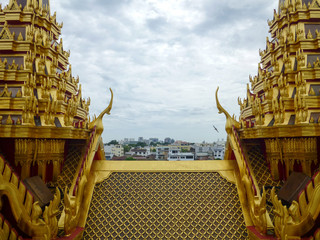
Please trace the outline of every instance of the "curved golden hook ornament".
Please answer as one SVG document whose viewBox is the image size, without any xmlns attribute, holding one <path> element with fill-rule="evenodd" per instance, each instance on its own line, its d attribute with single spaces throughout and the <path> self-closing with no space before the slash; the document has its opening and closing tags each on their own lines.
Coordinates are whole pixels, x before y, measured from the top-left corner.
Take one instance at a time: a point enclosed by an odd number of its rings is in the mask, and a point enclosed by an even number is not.
<svg viewBox="0 0 320 240">
<path fill-rule="evenodd" d="M 109 88 L 109 89 L 111 93 L 111 99 L 108 107 L 102 112 L 100 114 L 98 117 L 98 119 L 100 118 L 102 119 L 105 114 L 111 115 L 110 114 L 110 112 L 112 108 L 113 102 L 113 92 L 111 88 Z"/>
<path fill-rule="evenodd" d="M 111 115 L 110 114 L 110 112 L 112 108 L 113 102 L 113 92 L 111 88 L 109 88 L 111 93 L 111 98 L 110 102 L 108 106 L 104 111 L 100 113 L 100 115 L 91 122 L 89 124 L 89 129 L 93 129 L 95 125 L 96 127 L 96 131 L 101 134 L 103 131 L 103 125 L 102 120 L 105 114 Z"/>
<path fill-rule="evenodd" d="M 232 117 L 230 115 L 223 107 L 222 107 L 219 101 L 218 96 L 218 92 L 219 88 L 218 86 L 215 94 L 217 107 L 219 111 L 219 114 L 224 113 L 227 119 Z"/>
<path fill-rule="evenodd" d="M 226 124 L 225 128 L 227 133 L 231 133 L 232 129 L 232 126 L 235 126 L 236 128 L 240 128 L 240 123 L 235 120 L 235 118 L 230 116 L 230 115 L 221 105 L 218 98 L 218 93 L 219 87 L 218 87 L 215 94 L 217 107 L 219 111 L 219 114 L 224 113 L 224 114 L 226 117 Z"/>
</svg>

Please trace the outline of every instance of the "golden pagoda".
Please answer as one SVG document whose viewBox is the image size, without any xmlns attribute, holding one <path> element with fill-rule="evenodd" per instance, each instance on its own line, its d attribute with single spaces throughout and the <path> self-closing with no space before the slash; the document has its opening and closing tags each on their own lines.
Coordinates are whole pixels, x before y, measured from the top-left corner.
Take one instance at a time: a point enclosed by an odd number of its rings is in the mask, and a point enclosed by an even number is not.
<svg viewBox="0 0 320 240">
<path fill-rule="evenodd" d="M 241 114 L 240 118 L 241 128 L 240 133 L 241 139 L 262 139 L 265 149 L 265 153 L 274 179 L 286 179 L 291 171 L 301 171 L 311 176 L 319 165 L 318 144 L 317 138 L 320 134 L 318 127 L 320 123 L 320 106 L 318 101 L 320 94 L 320 81 L 318 76 L 320 67 L 318 41 L 320 37 L 320 28 L 318 12 L 319 8 L 318 1 L 280 1 L 279 14 L 275 13 L 273 20 L 268 22 L 270 27 L 271 41 L 267 38 L 265 51 L 260 50 L 261 62 L 258 66 L 258 75 L 250 78 L 250 84 L 247 88 L 247 96 L 243 101 L 239 99 Z"/>
<path fill-rule="evenodd" d="M 113 99 L 112 90 L 109 106 L 97 117 L 90 121 L 88 115 L 90 100 L 83 100 L 78 77 L 73 77 L 68 59 L 71 53 L 64 50 L 60 37 L 62 25 L 56 22 L 56 14 L 50 15 L 50 0 L 10 0 L 7 6 L 0 10 L 0 240 L 29 239 L 259 239 L 320 239 L 320 172 L 315 170 L 319 167 L 320 107 L 320 58 L 318 42 L 320 38 L 320 0 L 280 0 L 278 14 L 275 10 L 273 21 L 269 21 L 271 40 L 267 39 L 266 50 L 260 51 L 261 59 L 258 68 L 258 75 L 250 78 L 246 98 L 239 101 L 241 115 L 238 122 L 219 103 L 217 90 L 216 97 L 218 110 L 226 116 L 226 130 L 228 137 L 225 160 L 209 161 L 105 161 L 101 136 L 103 130 L 102 117 L 111 111 Z M 280 194 L 295 173 L 302 175 L 310 180 L 301 182 L 302 190 L 297 198 L 286 205 Z M 42 206 L 42 196 L 47 197 L 48 185 L 53 187 L 51 200 Z"/>
<path fill-rule="evenodd" d="M 258 65 L 258 75 L 249 78 L 246 98 L 237 100 L 240 106 L 240 116 L 239 121 L 229 115 L 220 104 L 216 93 L 217 105 L 220 112 L 225 114 L 227 119 L 226 128 L 228 136 L 228 152 L 225 158 L 237 160 L 241 178 L 241 184 L 245 194 L 240 200 L 247 206 L 252 226 L 247 225 L 249 237 L 253 239 L 320 239 L 320 175 L 319 171 L 320 155 L 320 101 L 320 67 L 319 63 L 320 15 L 320 0 L 280 0 L 278 11 L 274 11 L 273 21 L 267 21 L 270 28 L 271 39 L 266 38 L 266 50 L 260 50 L 261 61 Z M 272 188 L 271 193 L 263 187 Z M 292 199 L 288 203 L 289 195 Z"/>
<path fill-rule="evenodd" d="M 36 239 L 56 239 L 58 232 L 58 222 L 57 215 L 61 215 L 63 207 L 64 219 L 69 222 L 66 226 L 62 223 L 63 234 L 77 236 L 81 231 L 74 233 L 79 219 L 79 196 L 83 197 L 83 188 L 88 176 L 88 171 L 94 158 L 104 159 L 104 155 L 101 151 L 102 116 L 111 111 L 112 101 L 107 109 L 91 122 L 88 116 L 90 100 L 83 99 L 79 77 L 74 77 L 69 62 L 70 51 L 65 51 L 60 37 L 62 25 L 56 22 L 56 13 L 50 15 L 50 0 L 11 0 L 4 8 L 0 7 L 0 198 L 0 239 Z M 41 208 L 33 192 L 39 191 L 40 185 L 35 184 L 32 192 L 26 184 L 27 180 L 36 176 L 45 183 L 52 182 L 57 187 L 55 196 L 46 207 Z M 72 173 L 69 165 L 72 157 L 74 168 Z M 64 201 L 61 201 L 61 194 L 64 190 Z M 65 173 L 61 174 L 62 169 L 69 169 Z"/>
<path fill-rule="evenodd" d="M 62 39 L 59 40 L 62 24 L 57 24 L 55 14 L 50 17 L 50 6 L 48 1 L 17 1 L 10 1 L 10 2 L 0 13 L 0 39 L 1 43 L 0 48 L 1 53 L 0 58 L 0 96 L 1 100 L 0 129 L 1 143 L 3 147 L 1 151 L 4 157 L 12 159 L 11 163 L 22 179 L 34 175 L 40 175 L 44 180 L 49 181 L 56 179 L 59 174 L 64 157 L 64 149 L 67 139 L 88 139 L 88 115 L 90 100 L 83 100 L 79 83 L 79 78 L 72 77 L 71 66 L 68 62 L 70 53 L 63 49 Z M 48 153 L 53 156 L 48 158 Z"/>
</svg>

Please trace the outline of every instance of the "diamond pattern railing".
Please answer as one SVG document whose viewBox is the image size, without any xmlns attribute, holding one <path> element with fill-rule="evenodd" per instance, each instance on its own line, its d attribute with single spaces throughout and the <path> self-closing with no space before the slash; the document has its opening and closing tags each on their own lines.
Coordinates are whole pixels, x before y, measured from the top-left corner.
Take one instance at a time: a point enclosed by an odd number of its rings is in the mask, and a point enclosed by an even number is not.
<svg viewBox="0 0 320 240">
<path fill-rule="evenodd" d="M 69 187 L 67 188 L 70 189 L 73 180 L 75 176 L 76 170 L 80 160 L 83 152 L 84 144 L 74 144 L 69 147 L 65 163 L 64 164 L 61 174 L 58 176 L 57 181 L 57 185 L 64 190 L 65 187 Z"/>
<path fill-rule="evenodd" d="M 105 181 L 96 185 L 92 199 L 84 235 L 84 239 L 247 239 L 247 234 L 236 186 L 224 179 L 217 173 L 167 173 L 114 173 Z"/>
<path fill-rule="evenodd" d="M 263 154 L 260 149 L 259 147 L 255 146 L 248 151 L 249 160 L 254 174 L 259 186 L 260 191 L 261 190 L 263 186 L 281 186 L 281 182 L 279 181 L 274 181 L 266 163 Z M 274 217 L 273 209 L 271 205 L 267 204 L 267 210 L 269 214 L 272 221 L 273 221 Z M 267 201 L 271 202 L 271 189 L 267 190 Z"/>
<path fill-rule="evenodd" d="M 61 174 L 58 176 L 56 184 L 63 191 L 64 191 L 66 186 L 69 190 L 71 186 L 76 173 L 77 167 L 80 161 L 85 143 L 81 144 L 78 143 L 74 144 L 70 144 L 64 165 Z M 64 205 L 63 199 L 62 198 L 59 206 L 59 210 L 58 219 L 60 218 L 62 211 L 63 211 Z"/>
<path fill-rule="evenodd" d="M 252 147 L 248 152 L 250 163 L 256 179 L 259 185 L 260 189 L 264 186 L 277 186 L 279 185 L 279 181 L 274 181 L 272 178 L 271 174 L 265 161 L 265 159 L 259 147 Z"/>
</svg>

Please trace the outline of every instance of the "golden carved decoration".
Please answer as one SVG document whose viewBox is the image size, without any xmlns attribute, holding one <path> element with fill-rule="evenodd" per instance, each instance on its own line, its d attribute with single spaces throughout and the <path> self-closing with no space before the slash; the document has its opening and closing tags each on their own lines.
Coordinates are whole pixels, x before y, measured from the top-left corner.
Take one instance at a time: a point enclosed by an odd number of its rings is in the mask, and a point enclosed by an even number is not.
<svg viewBox="0 0 320 240">
<path fill-rule="evenodd" d="M 12 125 L 13 123 L 13 119 L 12 121 L 11 115 L 9 115 L 6 121 L 7 126 L 8 125 Z"/>
<path fill-rule="evenodd" d="M 273 99 L 272 104 L 272 109 L 275 121 L 275 124 L 280 124 L 284 122 L 285 116 L 285 110 L 282 98 L 281 96 L 280 99 Z"/>
<path fill-rule="evenodd" d="M 306 92 L 306 81 L 303 77 L 303 74 L 302 73 L 298 73 L 295 77 L 295 82 L 297 89 L 298 92 L 302 94 L 305 94 Z"/>
<path fill-rule="evenodd" d="M 15 139 L 15 165 L 18 166 L 18 165 L 22 166 L 21 177 L 23 179 L 29 177 L 30 173 L 30 167 L 36 165 L 38 166 L 38 173 L 44 180 L 46 173 L 46 166 L 52 162 L 53 168 L 53 179 L 56 179 L 60 173 L 61 165 L 64 160 L 64 156 L 65 140 L 56 140 L 52 139 L 48 140 L 44 139 Z"/>
<path fill-rule="evenodd" d="M 12 92 L 8 90 L 8 87 L 6 83 L 5 86 L 3 90 L 0 94 L 0 97 L 11 97 L 12 96 Z"/>
<path fill-rule="evenodd" d="M 320 61 L 318 57 L 317 58 L 316 60 L 313 64 L 314 69 L 315 68 L 319 68 L 320 66 Z"/>
<path fill-rule="evenodd" d="M 21 3 L 19 6 L 16 0 L 10 0 L 9 3 L 5 9 L 6 10 L 17 11 L 21 11 L 22 7 L 21 8 Z"/>
<path fill-rule="evenodd" d="M 308 111 L 306 103 L 305 96 L 301 93 L 298 91 L 295 96 L 294 99 L 294 105 L 296 117 L 296 123 L 306 122 L 307 120 L 308 115 Z"/>
<path fill-rule="evenodd" d="M 271 172 L 275 180 L 279 180 L 279 176 L 278 163 L 281 162 L 285 167 L 286 173 L 286 177 L 289 177 L 290 172 L 294 171 L 294 167 L 295 163 L 301 164 L 302 170 L 307 175 L 311 176 L 311 167 L 312 163 L 316 164 L 317 160 L 317 142 L 316 138 L 285 138 L 281 139 L 265 139 L 266 151 L 267 156 L 267 160 L 270 164 Z"/>
<path fill-rule="evenodd" d="M 307 34 L 307 39 L 313 39 L 313 36 L 310 30 L 309 30 Z"/>
<path fill-rule="evenodd" d="M 264 112 L 263 112 L 260 98 L 256 97 L 256 98 L 252 105 L 252 114 L 256 115 L 255 116 L 255 121 L 257 125 L 264 125 L 265 118 L 264 117 Z"/>
<path fill-rule="evenodd" d="M 24 124 L 33 125 L 34 125 L 34 116 L 39 113 L 38 105 L 38 101 L 35 96 L 31 97 L 26 97 L 25 100 L 25 104 L 23 110 L 22 119 Z"/>
<path fill-rule="evenodd" d="M 41 85 L 42 95 L 40 96 L 44 99 L 49 99 L 50 95 L 50 91 L 52 87 L 52 80 L 48 77 L 46 78 L 42 78 Z"/>
<path fill-rule="evenodd" d="M 21 98 L 22 96 L 22 94 L 21 89 L 19 89 L 15 97 L 17 98 Z"/>
<path fill-rule="evenodd" d="M 36 88 L 36 76 L 31 74 L 27 77 L 27 80 L 25 81 L 23 89 L 24 89 L 24 95 L 27 96 L 33 96 L 34 94 L 34 88 Z"/>
<path fill-rule="evenodd" d="M 64 230 L 66 234 L 69 234 L 76 228 L 79 221 L 80 216 L 81 212 L 81 208 L 84 191 L 85 185 L 86 187 L 87 179 L 85 175 L 81 178 L 81 180 L 77 189 L 75 196 L 71 194 L 69 195 L 66 187 L 64 194 L 64 198 L 65 210 L 64 208 L 65 214 L 65 221 Z"/>
<path fill-rule="evenodd" d="M 7 40 L 14 40 L 14 33 L 12 34 L 9 29 L 8 26 L 8 24 L 6 20 L 4 24 L 4 25 L 0 33 L 0 39 Z"/>
<path fill-rule="evenodd" d="M 222 107 L 218 99 L 217 93 L 219 88 L 216 91 L 216 99 L 217 107 L 220 113 L 224 113 L 226 117 L 226 131 L 228 135 L 228 141 L 230 145 L 231 145 L 237 161 L 239 169 L 241 181 L 241 186 L 239 186 L 245 194 L 245 196 L 242 196 L 242 201 L 246 202 L 249 209 L 250 217 L 254 226 L 262 233 L 266 233 L 267 229 L 266 201 L 266 195 L 265 190 L 262 196 L 253 189 L 258 189 L 257 188 L 252 180 L 252 176 L 250 172 L 247 167 L 246 158 L 241 150 L 241 145 L 236 129 L 240 129 L 240 124 L 236 121 L 234 117 L 232 119 L 228 112 Z"/>
<path fill-rule="evenodd" d="M 18 67 L 20 67 L 16 64 L 14 58 L 11 64 L 12 65 L 8 65 L 8 70 L 18 70 Z"/>
<path fill-rule="evenodd" d="M 0 215 L 0 239 L 8 239 L 13 240 L 20 239 L 18 240 L 22 239 L 18 234 L 14 228 L 11 228 L 10 223 L 7 222 L 2 215 L 1 213 Z"/>
<path fill-rule="evenodd" d="M 219 111 L 219 114 L 223 113 L 225 115 L 226 119 L 226 124 L 225 128 L 227 133 L 229 134 L 232 130 L 232 126 L 235 126 L 236 128 L 240 128 L 240 123 L 236 121 L 235 117 L 232 118 L 230 115 L 221 105 L 218 98 L 218 93 L 219 87 L 218 87 L 215 94 L 217 107 Z"/>
<path fill-rule="evenodd" d="M 14 219 L 15 219 L 20 230 L 36 239 L 42 240 L 55 238 L 57 235 L 57 230 L 58 228 L 56 216 L 57 212 L 58 204 L 60 201 L 60 193 L 58 189 L 56 189 L 54 200 L 50 202 L 50 206 L 47 206 L 43 214 L 41 209 L 38 204 L 38 202 L 33 202 L 33 197 L 30 193 L 20 181 L 16 175 L 12 172 L 10 168 L 6 163 L 4 159 L 0 155 L 0 196 L 6 196 L 8 197 Z"/>
<path fill-rule="evenodd" d="M 102 119 L 105 114 L 111 115 L 110 114 L 110 112 L 112 108 L 113 100 L 113 92 L 111 88 L 110 89 L 111 95 L 111 99 L 109 104 L 107 108 L 102 112 L 101 111 L 100 115 L 91 122 L 89 124 L 89 129 L 93 129 L 95 127 L 98 134 L 101 134 L 103 131 L 103 126 Z"/>
<path fill-rule="evenodd" d="M 71 98 L 68 102 L 68 104 L 66 112 L 64 116 L 64 122 L 66 126 L 72 126 L 73 124 L 73 119 L 74 117 L 77 113 L 77 103 L 74 102 L 74 98 L 72 96 Z"/>
<path fill-rule="evenodd" d="M 2 61 L 0 57 L 0 69 L 4 70 L 5 68 L 7 63 L 7 59 L 6 58 Z"/>
<path fill-rule="evenodd" d="M 281 74 L 278 80 L 278 86 L 280 90 L 280 95 L 283 97 L 288 97 L 288 89 L 289 85 L 287 81 L 287 77 L 283 77 L 283 75 Z"/>
<path fill-rule="evenodd" d="M 54 125 L 54 121 L 57 111 L 58 105 L 58 101 L 48 101 L 45 110 L 44 116 L 45 124 L 50 125 Z"/>
<path fill-rule="evenodd" d="M 19 41 L 23 41 L 24 40 L 21 32 L 20 32 L 17 39 Z"/>
<path fill-rule="evenodd" d="M 65 96 L 66 88 L 66 83 L 63 79 L 63 81 L 59 82 L 58 87 L 57 100 L 64 100 Z"/>
<path fill-rule="evenodd" d="M 312 181 L 308 186 L 309 191 L 303 191 L 299 197 L 299 201 L 293 201 L 293 202 L 289 209 L 282 204 L 275 193 L 275 189 L 273 189 L 271 193 L 272 201 L 274 206 L 275 218 L 275 231 L 276 235 L 282 239 L 289 238 L 287 239 L 292 239 L 292 237 L 300 237 L 304 235 L 314 226 L 315 222 L 319 215 L 320 211 L 319 200 L 320 202 L 320 176 L 319 171 L 314 177 L 313 183 Z M 305 200 L 308 199 L 308 202 Z"/>
<path fill-rule="evenodd" d="M 311 87 L 310 86 L 309 95 L 311 96 L 315 96 L 316 94 L 313 88 Z"/>
</svg>

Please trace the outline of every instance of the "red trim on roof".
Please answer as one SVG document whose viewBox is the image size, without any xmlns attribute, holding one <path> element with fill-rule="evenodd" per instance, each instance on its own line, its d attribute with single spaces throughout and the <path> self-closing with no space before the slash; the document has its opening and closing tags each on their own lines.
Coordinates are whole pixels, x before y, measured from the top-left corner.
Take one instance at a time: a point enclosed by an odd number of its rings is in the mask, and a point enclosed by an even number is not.
<svg viewBox="0 0 320 240">
<path fill-rule="evenodd" d="M 277 238 L 275 238 L 272 236 L 262 235 L 259 231 L 258 232 L 254 226 L 247 226 L 248 231 L 249 231 L 255 235 L 258 239 L 264 239 L 277 240 Z"/>
</svg>

